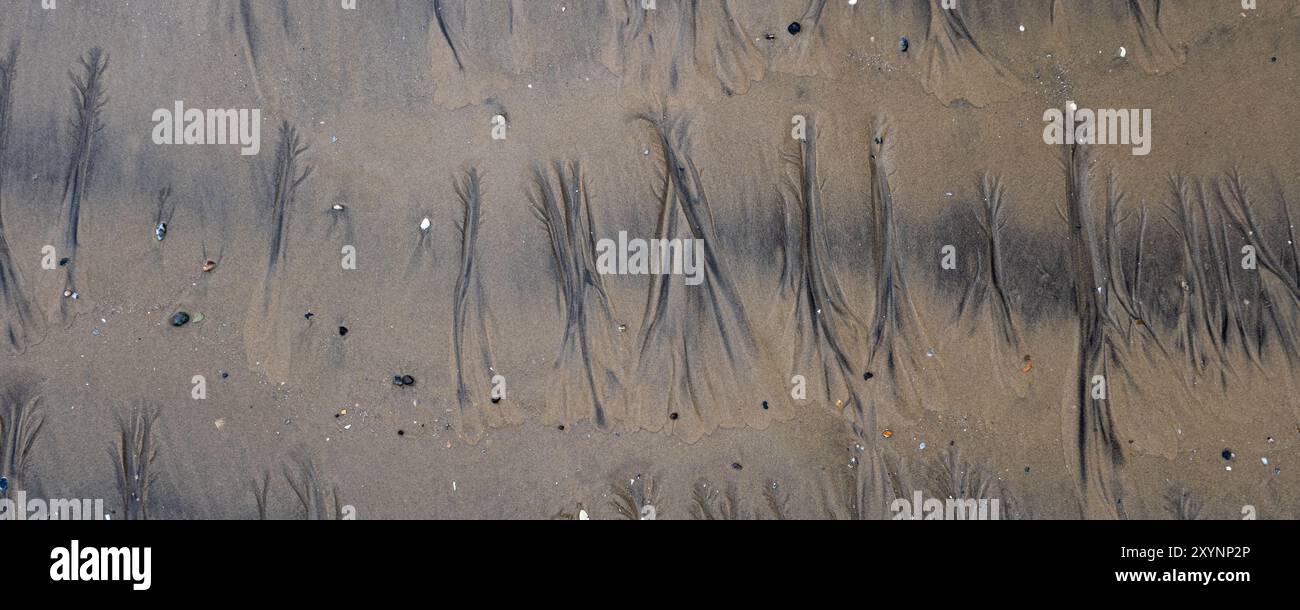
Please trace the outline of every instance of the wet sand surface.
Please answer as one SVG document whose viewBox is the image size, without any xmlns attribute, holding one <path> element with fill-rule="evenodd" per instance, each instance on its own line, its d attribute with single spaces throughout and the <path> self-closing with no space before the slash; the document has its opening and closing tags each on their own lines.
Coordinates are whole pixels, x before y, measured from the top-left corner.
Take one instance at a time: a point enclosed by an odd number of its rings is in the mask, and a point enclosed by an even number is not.
<svg viewBox="0 0 1300 610">
<path fill-rule="evenodd" d="M 55 9 L 14 1 L 0 15 L 0 152 L 0 348 L 0 476 L 32 497 L 104 498 L 115 518 L 619 518 L 653 513 L 656 518 L 891 518 L 894 498 L 998 498 L 1003 518 L 1239 518 L 1248 504 L 1263 518 L 1299 518 L 1300 263 L 1292 219 L 1300 213 L 1300 133 L 1287 116 L 1299 93 L 1300 4 L 1154 0 L 985 2 L 926 0 L 673 0 L 485 1 L 298 1 L 58 2 Z M 1150 109 L 1150 154 L 1133 155 L 1133 146 L 1046 144 L 1044 111 L 1077 107 Z M 260 147 L 155 144 L 155 109 L 260 109 Z M 599 241 L 628 237 L 704 239 L 703 283 L 682 276 L 608 274 Z"/>
</svg>

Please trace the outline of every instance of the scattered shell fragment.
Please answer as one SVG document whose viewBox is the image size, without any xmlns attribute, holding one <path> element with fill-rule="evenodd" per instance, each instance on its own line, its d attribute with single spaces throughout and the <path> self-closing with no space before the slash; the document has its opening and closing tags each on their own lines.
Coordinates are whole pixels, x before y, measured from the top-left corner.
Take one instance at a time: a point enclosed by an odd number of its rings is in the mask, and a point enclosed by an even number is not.
<svg viewBox="0 0 1300 610">
<path fill-rule="evenodd" d="M 166 235 L 167 231 L 167 226 L 165 222 L 160 222 L 156 225 L 155 232 L 155 236 L 158 241 L 163 241 Z"/>
<path fill-rule="evenodd" d="M 1032 370 L 1033 366 L 1032 360 L 1029 355 L 1025 355 L 1023 362 L 1023 365 L 1021 369 L 1021 373 L 1028 373 Z"/>
<path fill-rule="evenodd" d="M 214 423 L 216 428 L 219 430 L 223 429 L 225 424 L 225 420 L 223 419 L 217 419 Z"/>
<path fill-rule="evenodd" d="M 586 510 L 583 509 L 579 511 L 578 520 L 591 520 Z"/>
<path fill-rule="evenodd" d="M 886 430 L 882 431 L 882 437 L 886 439 L 892 438 L 894 434 L 892 430 Z"/>
<path fill-rule="evenodd" d="M 335 203 L 331 208 L 335 211 L 342 211 L 345 209 L 345 205 Z"/>
<path fill-rule="evenodd" d="M 421 222 L 419 226 L 421 231 L 426 231 L 431 227 L 431 222 L 429 218 L 425 217 Z"/>
<path fill-rule="evenodd" d="M 202 267 L 202 271 L 206 273 L 211 271 L 215 268 L 217 263 L 211 260 L 207 260 Z"/>
</svg>

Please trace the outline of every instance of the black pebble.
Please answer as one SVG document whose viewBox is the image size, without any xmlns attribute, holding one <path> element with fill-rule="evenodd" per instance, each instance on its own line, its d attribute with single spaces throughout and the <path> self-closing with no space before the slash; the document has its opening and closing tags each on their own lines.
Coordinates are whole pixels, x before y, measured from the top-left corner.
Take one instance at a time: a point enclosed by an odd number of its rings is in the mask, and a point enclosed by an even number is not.
<svg viewBox="0 0 1300 610">
<path fill-rule="evenodd" d="M 0 477 L 0 492 L 6 491 L 9 487 L 9 483 L 7 477 Z"/>
<path fill-rule="evenodd" d="M 565 430 L 565 426 L 564 425 L 560 425 L 556 428 L 560 431 L 564 431 Z"/>
<path fill-rule="evenodd" d="M 181 311 L 173 315 L 170 320 L 172 325 L 176 327 L 181 327 L 190 321 L 190 317 L 188 313 Z"/>
<path fill-rule="evenodd" d="M 309 311 L 304 314 L 304 318 L 309 321 L 313 318 L 315 314 L 314 313 Z"/>
<path fill-rule="evenodd" d="M 670 419 L 675 421 L 679 418 L 679 414 L 676 412 L 672 412 L 674 413 L 670 413 Z"/>
<path fill-rule="evenodd" d="M 402 376 L 394 376 L 392 381 L 393 385 L 400 386 L 404 385 L 404 382 Z"/>
<path fill-rule="evenodd" d="M 906 53 L 908 50 L 910 45 L 909 40 L 905 37 L 900 38 L 900 51 Z"/>
<path fill-rule="evenodd" d="M 1029 473 L 1030 471 L 1030 467 L 1025 467 L 1024 471 L 1025 473 Z"/>
<path fill-rule="evenodd" d="M 1222 456 L 1224 460 L 1232 460 L 1233 454 L 1230 449 L 1225 448 L 1222 452 Z"/>
<path fill-rule="evenodd" d="M 338 329 L 338 333 L 340 337 L 345 336 L 348 334 L 349 330 L 347 327 L 343 326 L 339 326 Z"/>
<path fill-rule="evenodd" d="M 402 384 L 407 386 L 414 385 L 415 381 L 413 377 L 409 375 L 405 375 L 401 377 Z"/>
<path fill-rule="evenodd" d="M 866 372 L 863 376 L 864 380 L 869 380 L 873 378 L 874 374 L 870 372 Z"/>
<path fill-rule="evenodd" d="M 229 373 L 227 372 L 222 372 L 221 375 L 222 379 L 227 378 L 229 377 Z"/>
<path fill-rule="evenodd" d="M 767 401 L 763 401 L 762 403 L 762 407 L 765 411 L 769 409 L 769 402 Z"/>
<path fill-rule="evenodd" d="M 69 257 L 65 257 L 60 259 L 59 264 L 60 267 L 66 266 L 70 261 Z"/>
<path fill-rule="evenodd" d="M 502 399 L 499 397 L 491 397 L 491 402 L 495 404 L 499 403 Z"/>
<path fill-rule="evenodd" d="M 736 470 L 740 470 L 744 467 L 738 462 L 733 462 L 731 465 L 732 468 Z"/>
<path fill-rule="evenodd" d="M 404 430 L 398 430 L 398 435 L 400 436 L 404 436 L 405 433 Z"/>
<path fill-rule="evenodd" d="M 792 35 L 797 35 L 801 30 L 801 25 L 797 21 L 791 23 L 788 27 L 788 32 Z"/>
<path fill-rule="evenodd" d="M 1276 63 L 1277 59 L 1277 57 L 1275 56 L 1270 58 L 1270 63 Z"/>
</svg>

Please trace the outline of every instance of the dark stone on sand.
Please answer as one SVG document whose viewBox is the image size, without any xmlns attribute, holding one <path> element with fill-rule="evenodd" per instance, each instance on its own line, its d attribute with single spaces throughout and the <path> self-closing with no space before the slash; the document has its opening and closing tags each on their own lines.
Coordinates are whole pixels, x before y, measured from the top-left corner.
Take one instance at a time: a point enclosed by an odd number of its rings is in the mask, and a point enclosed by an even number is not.
<svg viewBox="0 0 1300 610">
<path fill-rule="evenodd" d="M 9 483 L 7 477 L 0 477 L 0 492 L 6 491 L 9 487 Z"/>
<path fill-rule="evenodd" d="M 1235 456 L 1230 449 L 1225 448 L 1221 454 L 1224 460 L 1230 460 Z"/>
<path fill-rule="evenodd" d="M 66 266 L 70 261 L 70 258 L 66 257 L 62 257 L 59 262 L 59 266 L 62 267 Z"/>
<path fill-rule="evenodd" d="M 788 27 L 788 32 L 792 35 L 797 35 L 801 30 L 801 25 L 797 21 L 791 23 Z"/>
<path fill-rule="evenodd" d="M 731 467 L 735 470 L 742 470 L 743 466 L 738 462 L 732 462 Z"/>
<path fill-rule="evenodd" d="M 189 314 L 183 311 L 181 311 L 176 313 L 172 316 L 170 321 L 173 326 L 178 327 L 183 326 L 189 322 L 190 318 Z"/>
<path fill-rule="evenodd" d="M 410 385 L 415 385 L 415 381 L 413 377 L 409 375 L 405 375 L 401 378 L 403 385 L 411 386 Z"/>
<path fill-rule="evenodd" d="M 870 372 L 865 372 L 863 376 L 864 380 L 869 380 L 873 378 L 874 374 Z"/>
<path fill-rule="evenodd" d="M 762 407 L 765 411 L 769 409 L 769 402 L 767 401 L 763 401 L 762 403 Z"/>
<path fill-rule="evenodd" d="M 349 330 L 346 326 L 339 326 L 338 329 L 338 333 L 340 337 L 345 336 L 348 334 Z"/>
<path fill-rule="evenodd" d="M 901 52 L 905 53 L 908 51 L 910 44 L 908 38 L 902 37 L 900 40 L 900 48 Z"/>
<path fill-rule="evenodd" d="M 400 386 L 404 385 L 403 377 L 399 375 L 395 375 L 392 381 L 393 385 Z"/>
<path fill-rule="evenodd" d="M 671 420 L 676 420 L 679 418 L 679 414 L 676 412 L 672 412 L 669 416 Z"/>
<path fill-rule="evenodd" d="M 404 436 L 405 432 L 404 430 L 398 430 L 398 435 L 400 436 Z"/>
<path fill-rule="evenodd" d="M 315 314 L 309 311 L 304 314 L 304 318 L 309 321 L 313 318 Z"/>
<path fill-rule="evenodd" d="M 501 397 L 493 397 L 490 399 L 493 404 L 497 404 L 501 401 Z"/>
<path fill-rule="evenodd" d="M 565 430 L 565 426 L 564 425 L 560 425 L 556 428 L 560 431 L 564 431 Z"/>
</svg>

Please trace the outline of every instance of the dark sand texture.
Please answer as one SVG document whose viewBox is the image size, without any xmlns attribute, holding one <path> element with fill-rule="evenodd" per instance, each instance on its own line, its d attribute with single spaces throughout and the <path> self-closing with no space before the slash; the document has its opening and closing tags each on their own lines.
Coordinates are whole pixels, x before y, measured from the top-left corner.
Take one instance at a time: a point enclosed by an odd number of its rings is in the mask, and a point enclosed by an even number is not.
<svg viewBox="0 0 1300 610">
<path fill-rule="evenodd" d="M 32 496 L 105 498 L 114 518 L 515 518 L 577 517 L 736 518 L 890 518 L 893 498 L 999 498 L 1002 518 L 1239 518 L 1248 504 L 1263 518 L 1300 518 L 1300 245 L 1300 132 L 1289 117 L 1300 90 L 1300 4 L 1263 0 L 1253 12 L 1222 0 L 960 0 L 954 12 L 933 0 L 662 0 L 646 11 L 639 0 L 358 0 L 356 11 L 325 0 L 60 1 L 56 10 L 10 1 L 0 16 L 0 429 L 0 474 Z M 1044 110 L 1078 107 L 1151 110 L 1151 154 L 1134 156 L 1131 145 L 1055 145 L 1043 142 Z M 155 145 L 153 114 L 178 102 L 195 109 L 260 109 L 260 151 L 242 156 L 238 145 Z M 704 239 L 703 284 L 669 276 L 602 274 L 596 244 L 625 231 L 631 238 Z M 1242 269 L 1243 246 L 1255 248 L 1257 269 Z"/>
</svg>

